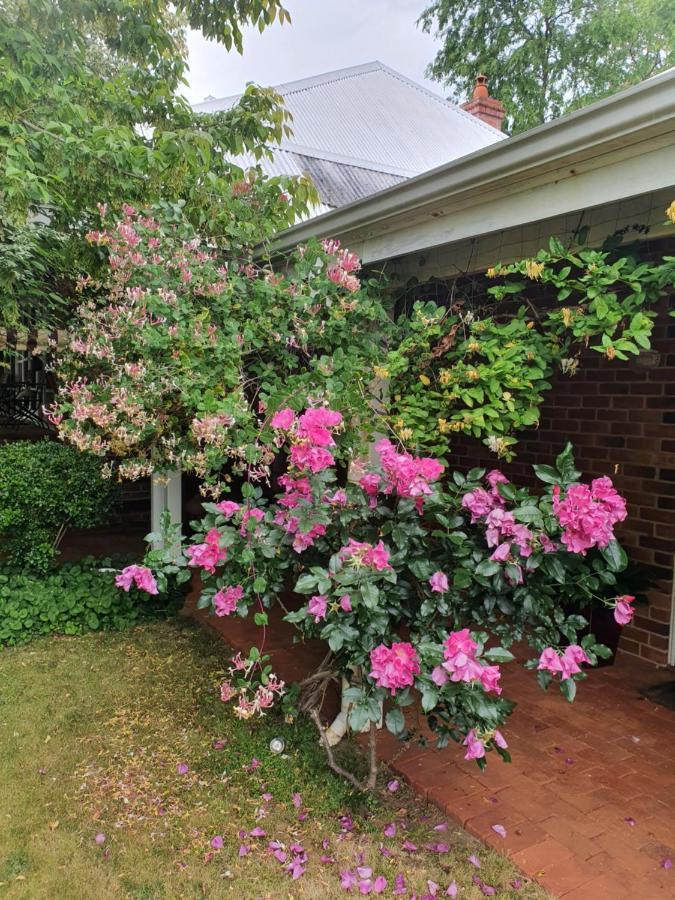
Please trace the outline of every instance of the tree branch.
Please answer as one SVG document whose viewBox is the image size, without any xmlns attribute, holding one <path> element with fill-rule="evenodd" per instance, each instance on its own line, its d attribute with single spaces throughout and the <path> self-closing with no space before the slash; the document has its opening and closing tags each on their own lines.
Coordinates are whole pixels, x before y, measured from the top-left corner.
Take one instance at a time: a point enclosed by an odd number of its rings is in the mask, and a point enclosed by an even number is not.
<svg viewBox="0 0 675 900">
<path fill-rule="evenodd" d="M 329 767 L 337 774 L 344 778 L 358 790 L 362 792 L 366 790 L 370 790 L 370 777 L 367 786 L 363 784 L 351 773 L 339 765 L 336 761 L 331 747 L 326 738 L 324 730 L 318 711 L 315 707 L 309 713 L 319 732 L 321 742 L 327 757 Z"/>
</svg>

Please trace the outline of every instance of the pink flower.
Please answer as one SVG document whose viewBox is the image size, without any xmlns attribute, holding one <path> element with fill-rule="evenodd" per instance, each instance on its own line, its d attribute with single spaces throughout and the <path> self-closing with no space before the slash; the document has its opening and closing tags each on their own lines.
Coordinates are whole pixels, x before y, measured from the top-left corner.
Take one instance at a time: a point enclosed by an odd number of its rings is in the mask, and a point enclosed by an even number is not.
<svg viewBox="0 0 675 900">
<path fill-rule="evenodd" d="M 562 667 L 559 654 L 553 647 L 547 647 L 541 652 L 537 669 L 548 671 L 554 675 L 558 673 L 562 672 Z"/>
<path fill-rule="evenodd" d="M 315 595 L 310 600 L 308 604 L 308 613 L 314 616 L 314 622 L 317 623 L 326 617 L 327 611 L 327 597 L 323 595 Z"/>
<path fill-rule="evenodd" d="M 375 508 L 377 505 L 377 495 L 379 491 L 381 480 L 379 475 L 375 473 L 367 473 L 358 482 L 361 487 L 369 497 L 369 504 L 371 508 Z"/>
<path fill-rule="evenodd" d="M 538 536 L 538 538 L 543 552 L 548 553 L 557 551 L 558 546 L 547 534 L 543 533 Z"/>
<path fill-rule="evenodd" d="M 580 663 L 589 663 L 589 659 L 583 649 L 578 645 L 570 645 L 564 651 L 561 658 L 561 679 L 565 680 L 569 678 L 573 675 L 581 672 Z"/>
<path fill-rule="evenodd" d="M 387 481 L 382 489 L 384 493 L 395 493 L 400 497 L 417 499 L 417 508 L 420 513 L 424 497 L 434 492 L 429 483 L 439 479 L 444 470 L 444 466 L 435 459 L 428 457 L 415 457 L 408 453 L 397 453 L 395 448 L 389 440 L 383 439 L 375 443 L 375 449 L 380 455 L 380 459 Z"/>
<path fill-rule="evenodd" d="M 509 560 L 511 556 L 511 543 L 506 542 L 499 544 L 499 545 L 490 557 L 490 560 L 500 562 L 505 562 Z"/>
<path fill-rule="evenodd" d="M 479 759 L 485 757 L 485 747 L 483 741 L 477 738 L 474 729 L 471 729 L 466 736 L 463 743 L 467 748 L 464 759 L 468 760 Z"/>
<path fill-rule="evenodd" d="M 213 528 L 207 534 L 204 542 L 186 548 L 185 553 L 189 560 L 188 566 L 201 568 L 214 575 L 216 567 L 226 560 L 227 553 L 226 549 L 219 546 L 219 533 L 217 529 Z"/>
<path fill-rule="evenodd" d="M 335 464 L 335 460 L 331 453 L 327 450 L 321 447 L 317 447 L 302 445 L 295 445 L 291 448 L 290 457 L 290 461 L 293 466 L 300 470 L 308 470 L 317 473 Z"/>
<path fill-rule="evenodd" d="M 263 521 L 265 515 L 263 510 L 256 508 L 247 508 L 243 510 L 241 526 L 239 530 L 242 537 L 246 537 L 250 532 L 248 527 L 248 522 L 252 519 L 257 523 Z"/>
<path fill-rule="evenodd" d="M 347 613 L 352 611 L 352 607 L 350 595 L 346 594 L 339 597 L 339 605 L 342 610 Z"/>
<path fill-rule="evenodd" d="M 594 479 L 591 485 L 579 484 L 568 486 L 564 500 L 560 498 L 560 488 L 556 486 L 553 493 L 553 511 L 563 529 L 562 541 L 569 551 L 585 555 L 588 549 L 597 546 L 602 549 L 614 538 L 613 526 L 626 518 L 627 513 L 625 500 L 616 492 L 609 477 Z"/>
<path fill-rule="evenodd" d="M 469 510 L 471 514 L 471 522 L 474 523 L 480 519 L 485 517 L 499 504 L 497 499 L 490 493 L 481 488 L 477 489 L 464 495 L 461 502 L 462 507 Z"/>
<path fill-rule="evenodd" d="M 332 496 L 327 495 L 326 498 L 327 502 L 332 506 L 344 506 L 348 503 L 348 498 L 345 490 L 341 489 L 337 489 Z"/>
<path fill-rule="evenodd" d="M 237 690 L 233 687 L 230 681 L 226 681 L 221 684 L 220 693 L 220 698 L 222 702 L 227 702 L 231 699 L 237 694 Z"/>
<path fill-rule="evenodd" d="M 443 593 L 447 591 L 449 587 L 448 578 L 442 571 L 437 571 L 429 578 L 429 582 L 432 592 L 436 592 Z"/>
<path fill-rule="evenodd" d="M 371 666 L 370 676 L 378 686 L 391 690 L 392 697 L 396 690 L 412 685 L 414 681 L 414 676 L 420 673 L 420 667 L 416 649 L 409 642 L 397 642 L 389 648 L 382 644 L 372 650 L 370 654 Z"/>
<path fill-rule="evenodd" d="M 499 730 L 495 730 L 494 733 L 493 739 L 496 745 L 502 749 L 507 749 L 508 745 L 505 739 Z"/>
<path fill-rule="evenodd" d="M 297 432 L 299 437 L 315 446 L 332 446 L 334 442 L 330 429 L 339 426 L 342 422 L 342 415 L 338 412 L 323 408 L 307 409 L 299 418 Z"/>
<path fill-rule="evenodd" d="M 376 545 L 372 545 L 366 542 L 359 542 L 353 539 L 349 539 L 348 543 L 339 551 L 339 555 L 342 560 L 350 559 L 355 567 L 363 566 L 367 566 L 372 568 L 377 571 L 381 571 L 392 568 L 389 562 L 389 553 L 381 540 Z"/>
<path fill-rule="evenodd" d="M 121 588 L 127 592 L 130 590 L 132 583 L 140 590 L 142 590 L 152 595 L 158 595 L 158 589 L 157 584 L 151 570 L 148 567 L 136 565 L 132 565 L 123 569 L 121 573 L 116 576 L 115 583 L 117 587 Z"/>
<path fill-rule="evenodd" d="M 502 692 L 499 682 L 501 674 L 498 666 L 487 666 L 478 661 L 476 657 L 478 646 L 471 638 L 468 628 L 449 634 L 445 642 L 444 649 L 444 662 L 432 671 L 432 680 L 440 686 L 447 681 L 447 676 L 444 678 L 442 673 L 449 673 L 451 681 L 456 682 L 462 681 L 467 682 L 479 681 L 486 692 L 492 691 L 498 694 Z"/>
<path fill-rule="evenodd" d="M 481 669 L 479 679 L 484 691 L 489 692 L 494 692 L 497 694 L 501 694 L 502 690 L 498 683 L 501 677 L 501 673 L 498 666 L 494 665 L 495 666 L 482 666 Z"/>
<path fill-rule="evenodd" d="M 284 430 L 289 430 L 295 421 L 295 414 L 293 410 L 289 408 L 285 408 L 276 412 L 271 419 L 271 426 L 273 429 Z"/>
<path fill-rule="evenodd" d="M 634 616 L 635 611 L 631 604 L 635 601 L 635 597 L 631 595 L 621 595 L 616 598 L 614 610 L 614 617 L 618 624 L 623 626 L 631 622 Z"/>
<path fill-rule="evenodd" d="M 217 507 L 223 514 L 228 520 L 240 509 L 240 505 L 233 501 L 225 500 L 218 503 Z"/>
<path fill-rule="evenodd" d="M 228 587 L 220 590 L 216 593 L 213 599 L 215 615 L 220 617 L 229 615 L 236 611 L 238 601 L 242 599 L 243 595 L 243 587 L 240 585 Z"/>
</svg>

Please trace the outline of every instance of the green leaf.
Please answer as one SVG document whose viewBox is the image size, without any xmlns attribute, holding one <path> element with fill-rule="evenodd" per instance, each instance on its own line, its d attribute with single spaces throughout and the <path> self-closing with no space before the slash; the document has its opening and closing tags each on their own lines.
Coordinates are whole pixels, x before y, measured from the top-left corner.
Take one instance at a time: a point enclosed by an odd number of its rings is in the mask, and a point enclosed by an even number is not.
<svg viewBox="0 0 675 900">
<path fill-rule="evenodd" d="M 618 542 L 614 539 L 604 548 L 600 551 L 612 571 L 617 572 L 621 571 L 626 568 L 628 560 L 625 552 Z"/>
<path fill-rule="evenodd" d="M 399 735 L 405 731 L 405 720 L 402 710 L 398 708 L 395 708 L 388 711 L 385 717 L 385 723 L 388 730 L 395 735 Z"/>
</svg>

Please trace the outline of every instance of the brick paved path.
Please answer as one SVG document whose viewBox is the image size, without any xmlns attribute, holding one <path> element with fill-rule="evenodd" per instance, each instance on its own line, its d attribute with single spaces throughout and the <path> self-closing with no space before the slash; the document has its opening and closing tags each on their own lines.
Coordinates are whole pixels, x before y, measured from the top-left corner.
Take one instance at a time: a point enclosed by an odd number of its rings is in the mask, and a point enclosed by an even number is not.
<svg viewBox="0 0 675 900">
<path fill-rule="evenodd" d="M 564 900 L 648 900 L 675 897 L 675 869 L 662 869 L 661 861 L 675 856 L 675 713 L 640 697 L 639 687 L 670 680 L 674 674 L 622 656 L 615 666 L 594 671 L 579 690 L 575 702 L 570 706 L 557 691 L 541 692 L 533 675 L 516 666 L 504 666 L 505 693 L 520 703 L 505 729 L 514 760 L 509 766 L 494 757 L 483 774 L 453 746 L 442 752 L 400 743 L 383 731 L 381 756 L 422 795 L 477 837 L 509 856 L 527 875 Z M 276 672 L 288 681 L 301 678 L 324 656 L 321 644 L 292 645 L 293 629 L 273 614 L 266 645 Z M 194 595 L 186 608 L 200 621 L 215 629 L 231 647 L 242 650 L 260 642 L 260 630 L 249 621 L 220 619 L 194 611 Z M 507 830 L 506 838 L 499 837 L 490 826 L 501 823 Z M 324 713 L 329 717 L 337 704 L 334 696 Z"/>
</svg>

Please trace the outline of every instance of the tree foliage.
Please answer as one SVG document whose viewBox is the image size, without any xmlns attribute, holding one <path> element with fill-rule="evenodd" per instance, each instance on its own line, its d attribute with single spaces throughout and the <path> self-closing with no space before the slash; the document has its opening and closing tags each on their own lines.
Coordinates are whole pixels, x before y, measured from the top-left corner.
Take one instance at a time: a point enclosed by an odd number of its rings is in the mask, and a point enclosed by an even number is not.
<svg viewBox="0 0 675 900">
<path fill-rule="evenodd" d="M 200 28 L 205 35 L 240 50 L 243 25 L 265 26 L 289 18 L 278 0 L 234 0 L 217 4 L 187 0 L 175 4 L 159 0 L 6 0 L 0 4 L 0 219 L 3 243 L 18 241 L 24 248 L 35 235 L 16 230 L 31 222 L 34 230 L 46 225 L 63 236 L 52 259 L 52 269 L 67 272 L 83 252 L 82 238 L 99 201 L 119 208 L 122 201 L 141 204 L 163 201 L 182 204 L 193 225 L 215 243 L 239 249 L 286 225 L 306 209 L 313 190 L 305 179 L 263 179 L 259 170 L 251 188 L 262 196 L 258 209 L 252 205 L 245 230 L 232 204 L 232 188 L 245 174 L 225 158 L 245 151 L 258 160 L 289 130 L 289 117 L 275 91 L 249 85 L 238 103 L 228 111 L 197 115 L 181 95 L 187 69 L 185 27 Z M 3 260 L 0 318 L 11 319 L 16 309 Z M 32 286 L 48 307 L 52 285 L 49 279 Z M 91 272 L 96 256 L 88 256 L 86 270 Z"/>
<path fill-rule="evenodd" d="M 673 64 L 675 57 L 675 14 L 669 0 L 602 0 L 592 3 L 581 0 L 508 0 L 496 3 L 474 0 L 468 4 L 454 0 L 434 0 L 422 12 L 419 22 L 426 32 L 434 32 L 442 41 L 441 48 L 428 68 L 429 76 L 453 89 L 458 97 L 469 96 L 477 73 L 488 75 L 492 94 L 506 104 L 508 128 L 515 132 L 526 130 L 631 84 L 636 83 Z"/>
</svg>

